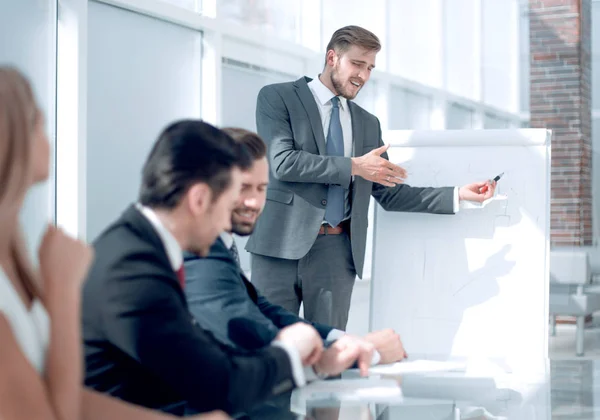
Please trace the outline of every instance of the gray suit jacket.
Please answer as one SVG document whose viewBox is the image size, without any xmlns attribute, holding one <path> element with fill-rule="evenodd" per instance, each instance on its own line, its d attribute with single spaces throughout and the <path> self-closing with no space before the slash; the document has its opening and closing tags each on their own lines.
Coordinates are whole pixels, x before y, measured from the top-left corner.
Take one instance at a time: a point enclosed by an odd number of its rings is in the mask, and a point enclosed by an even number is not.
<svg viewBox="0 0 600 420">
<path fill-rule="evenodd" d="M 328 184 L 337 184 L 350 189 L 351 211 L 350 229 L 353 259 L 357 275 L 362 278 L 366 241 L 368 208 L 371 194 L 385 210 L 453 214 L 453 188 L 419 188 L 402 184 L 395 187 L 386 187 L 358 177 L 352 180 L 350 158 L 327 156 L 325 138 L 319 111 L 308 83 L 311 79 L 304 77 L 296 81 L 265 86 L 258 95 L 256 117 L 258 133 L 267 143 L 270 168 L 270 180 L 265 208 L 257 223 L 254 233 L 249 238 L 246 248 L 251 253 L 286 259 L 299 259 L 306 255 L 316 239 L 325 214 Z M 361 156 L 383 145 L 379 120 L 352 101 L 348 101 L 352 124 L 354 156 Z"/>
</svg>

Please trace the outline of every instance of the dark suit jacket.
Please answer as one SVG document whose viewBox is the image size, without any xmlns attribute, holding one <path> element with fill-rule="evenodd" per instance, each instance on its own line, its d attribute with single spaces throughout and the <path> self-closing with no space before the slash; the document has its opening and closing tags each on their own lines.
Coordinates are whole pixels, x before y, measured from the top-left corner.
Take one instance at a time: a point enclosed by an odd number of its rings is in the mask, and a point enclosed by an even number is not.
<svg viewBox="0 0 600 420">
<path fill-rule="evenodd" d="M 85 384 L 99 391 L 108 393 L 133 403 L 182 415 L 185 409 L 196 411 L 222 409 L 230 413 L 246 410 L 277 394 L 290 390 L 294 386 L 289 357 L 285 351 L 276 347 L 268 347 L 260 351 L 243 353 L 220 345 L 210 334 L 199 326 L 188 310 L 187 303 L 160 238 L 153 227 L 133 205 L 94 242 L 95 260 L 83 289 L 83 333 L 85 356 Z"/>
<path fill-rule="evenodd" d="M 203 258 L 191 253 L 184 253 L 186 280 L 185 292 L 190 310 L 199 323 L 212 332 L 217 339 L 223 343 L 244 349 L 257 349 L 267 346 L 275 337 L 280 329 L 295 323 L 307 321 L 277 305 L 272 304 L 257 291 L 253 284 L 248 281 L 223 241 L 219 238 L 212 247 L 208 256 Z M 323 338 L 327 337 L 332 328 L 321 324 L 311 323 Z"/>
<path fill-rule="evenodd" d="M 327 156 L 325 137 L 319 110 L 308 84 L 311 79 L 304 77 L 294 82 L 274 84 L 263 87 L 258 95 L 256 115 L 257 131 L 267 144 L 270 176 L 265 207 L 246 246 L 248 252 L 272 257 L 297 260 L 305 256 L 314 243 L 324 218 L 329 184 L 338 185 L 348 189 L 352 207 L 350 225 L 353 262 L 358 276 L 362 277 L 366 244 L 368 209 L 371 195 L 385 210 L 396 211 L 453 214 L 453 188 L 412 187 L 404 183 L 389 188 L 357 176 L 352 183 L 350 158 L 335 156 Z M 352 101 L 347 101 L 351 117 L 353 141 L 353 156 L 361 156 L 383 145 L 382 132 L 378 119 Z M 387 152 L 381 155 L 387 159 Z"/>
</svg>

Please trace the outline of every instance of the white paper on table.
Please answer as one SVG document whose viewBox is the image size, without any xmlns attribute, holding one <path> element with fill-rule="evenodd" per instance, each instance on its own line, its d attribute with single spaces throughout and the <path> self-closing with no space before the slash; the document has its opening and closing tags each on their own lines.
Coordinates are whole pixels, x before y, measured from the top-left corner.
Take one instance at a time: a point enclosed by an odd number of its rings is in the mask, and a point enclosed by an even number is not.
<svg viewBox="0 0 600 420">
<path fill-rule="evenodd" d="M 392 375 L 414 373 L 447 372 L 466 372 L 468 364 L 465 362 L 441 361 L 427 360 L 417 360 L 413 361 L 403 361 L 392 364 L 375 366 L 369 369 L 369 374 Z"/>
<path fill-rule="evenodd" d="M 397 382 L 392 379 L 383 379 L 362 378 L 358 379 L 349 379 L 329 380 L 315 381 L 300 389 L 299 391 L 311 399 L 329 397 L 340 399 L 369 399 L 373 397 L 381 397 L 385 398 L 401 396 L 401 390 Z"/>
</svg>

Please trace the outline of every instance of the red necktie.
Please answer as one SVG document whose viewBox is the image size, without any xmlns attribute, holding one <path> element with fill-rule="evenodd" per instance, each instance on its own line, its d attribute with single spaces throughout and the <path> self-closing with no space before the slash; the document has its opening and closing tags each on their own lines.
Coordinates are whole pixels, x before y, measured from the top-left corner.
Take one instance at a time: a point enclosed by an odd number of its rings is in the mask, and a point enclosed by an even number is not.
<svg viewBox="0 0 600 420">
<path fill-rule="evenodd" d="M 177 277 L 179 281 L 180 285 L 182 289 L 185 289 L 185 274 L 184 265 L 182 264 L 178 270 L 176 272 Z"/>
</svg>

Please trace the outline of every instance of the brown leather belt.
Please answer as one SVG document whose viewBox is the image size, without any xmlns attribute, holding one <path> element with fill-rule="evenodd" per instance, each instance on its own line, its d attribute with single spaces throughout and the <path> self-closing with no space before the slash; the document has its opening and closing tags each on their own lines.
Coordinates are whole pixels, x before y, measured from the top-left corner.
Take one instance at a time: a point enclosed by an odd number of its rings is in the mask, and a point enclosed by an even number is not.
<svg viewBox="0 0 600 420">
<path fill-rule="evenodd" d="M 351 221 L 347 220 L 342 222 L 338 225 L 334 227 L 333 227 L 328 224 L 322 224 L 319 230 L 319 235 L 338 235 L 349 231 L 350 222 Z"/>
</svg>

